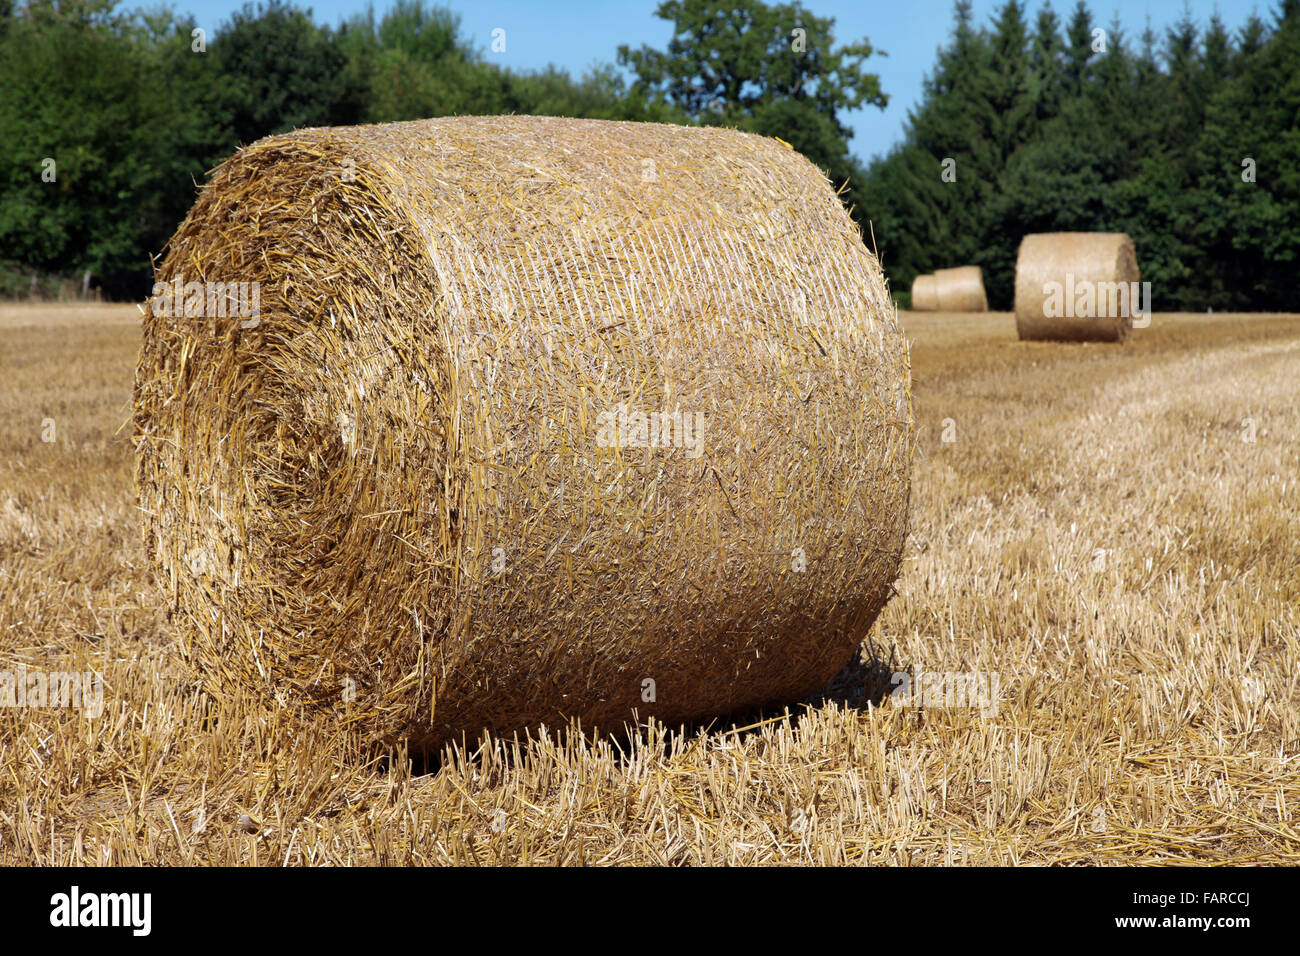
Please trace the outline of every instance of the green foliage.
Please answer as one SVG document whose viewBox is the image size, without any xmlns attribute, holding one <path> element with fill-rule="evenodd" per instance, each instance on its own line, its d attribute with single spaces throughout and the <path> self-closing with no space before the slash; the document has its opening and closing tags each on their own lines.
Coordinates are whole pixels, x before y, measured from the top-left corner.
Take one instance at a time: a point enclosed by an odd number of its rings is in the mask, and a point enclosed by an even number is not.
<svg viewBox="0 0 1300 956">
<path fill-rule="evenodd" d="M 31 4 L 23 15 L 11 18 L 0 40 L 0 139 L 6 146 L 0 168 L 0 258 L 50 272 L 94 271 L 109 294 L 121 294 L 138 286 L 149 266 L 142 247 L 161 243 L 175 225 L 166 200 L 169 172 L 166 105 L 155 94 L 150 55 L 106 13 L 107 4 L 81 3 Z"/>
<path fill-rule="evenodd" d="M 460 17 L 446 8 L 427 7 L 421 0 L 400 0 L 377 21 L 372 8 L 350 20 L 339 33 L 339 41 L 347 60 L 347 72 L 362 89 L 363 121 L 377 123 L 417 119 L 431 116 L 499 112 L 502 101 L 502 79 L 498 70 L 488 65 L 459 38 Z"/>
<path fill-rule="evenodd" d="M 863 71 L 863 62 L 875 52 L 866 40 L 835 48 L 833 33 L 834 19 L 816 17 L 797 4 L 768 5 L 758 0 L 668 0 L 657 8 L 657 16 L 674 22 L 674 33 L 666 51 L 620 46 L 619 62 L 634 69 L 640 89 L 662 96 L 682 109 L 692 120 L 737 123 L 776 101 L 809 101 L 830 120 L 840 137 L 852 134 L 838 119 L 842 111 L 887 103 L 876 76 Z"/>
<path fill-rule="evenodd" d="M 210 45 L 207 55 L 211 60 L 211 102 L 235 141 L 246 144 L 271 134 L 302 127 L 350 124 L 360 120 L 363 99 L 352 75 L 344 70 L 346 59 L 329 28 L 316 26 L 308 14 L 279 0 L 272 0 L 255 11 L 250 3 L 236 12 Z"/>
<path fill-rule="evenodd" d="M 676 112 L 691 122 L 729 126 L 783 139 L 826 171 L 837 187 L 858 178 L 859 170 L 849 155 L 848 143 L 853 131 L 842 121 L 845 111 L 888 104 L 877 75 L 865 72 L 864 62 L 876 52 L 866 39 L 836 47 L 833 18 L 816 17 L 797 3 L 769 5 L 758 0 L 668 0 L 659 5 L 656 16 L 673 22 L 674 30 L 666 49 L 618 47 L 619 63 L 631 68 L 636 76 L 630 95 Z M 856 198 L 850 186 L 845 197 L 850 203 Z"/>
<path fill-rule="evenodd" d="M 399 0 L 380 18 L 370 8 L 335 30 L 315 24 L 308 12 L 280 0 L 245 6 L 225 23 L 196 39 L 196 19 L 164 8 L 121 15 L 112 0 L 30 0 L 17 9 L 11 0 L 0 0 L 0 140 L 11 145 L 0 160 L 0 263 L 6 263 L 5 293 L 23 287 L 32 272 L 65 276 L 89 270 L 109 297 L 142 298 L 150 288 L 150 264 L 190 207 L 205 173 L 243 144 L 297 127 L 414 119 L 442 115 L 512 112 L 683 122 L 681 112 L 632 93 L 612 66 L 597 66 L 578 81 L 556 68 L 537 73 L 510 73 L 488 63 L 460 37 L 457 15 L 419 0 Z M 54 159 L 55 181 L 41 181 L 44 158 Z"/>
<path fill-rule="evenodd" d="M 681 115 L 630 95 L 622 77 L 609 65 L 598 66 L 576 81 L 566 72 L 553 67 L 534 73 L 515 73 L 488 63 L 460 37 L 460 17 L 445 8 L 427 7 L 422 0 L 400 0 L 377 21 L 372 8 L 348 21 L 337 37 L 347 59 L 347 71 L 363 89 L 364 122 L 386 122 L 449 115 L 512 113 L 618 119 L 681 120 Z"/>
<path fill-rule="evenodd" d="M 1300 262 L 1300 69 L 1300 14 L 1293 7 L 1268 42 L 1240 62 L 1235 75 L 1207 104 L 1205 125 L 1196 145 L 1195 222 L 1197 244 L 1207 258 L 1194 275 L 1193 288 L 1215 308 L 1295 310 L 1294 281 Z M 1245 161 L 1254 160 L 1254 182 L 1243 181 Z"/>
</svg>

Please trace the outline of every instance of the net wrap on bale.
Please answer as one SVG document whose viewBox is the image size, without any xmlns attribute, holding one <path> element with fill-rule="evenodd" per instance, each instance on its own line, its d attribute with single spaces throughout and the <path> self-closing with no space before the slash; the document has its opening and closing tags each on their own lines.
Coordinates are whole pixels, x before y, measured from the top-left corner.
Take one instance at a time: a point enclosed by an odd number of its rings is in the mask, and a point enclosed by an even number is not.
<svg viewBox="0 0 1300 956">
<path fill-rule="evenodd" d="M 1020 340 L 1048 340 L 1124 342 L 1133 328 L 1133 314 L 1138 304 L 1140 272 L 1132 239 L 1124 233 L 1050 233 L 1025 235 L 1020 244 L 1016 266 L 1015 315 Z"/>
<path fill-rule="evenodd" d="M 433 748 L 450 739 L 576 719 L 610 732 L 637 718 L 677 722 L 794 700 L 826 682 L 849 660 L 890 594 L 904 539 L 914 438 L 906 344 L 880 268 L 821 173 L 781 142 L 730 130 L 531 117 L 462 117 L 368 127 L 308 129 L 259 141 L 221 164 L 169 245 L 146 316 L 134 395 L 140 497 L 149 548 L 185 624 L 186 648 L 215 694 L 254 694 L 344 718 L 376 739 Z M 159 290 L 256 281 L 261 309 L 254 318 L 200 315 L 203 292 L 159 305 Z"/>
<path fill-rule="evenodd" d="M 934 276 L 937 310 L 945 312 L 983 312 L 988 310 L 987 298 L 982 278 L 982 270 L 977 266 L 963 266 L 936 270 Z"/>
</svg>

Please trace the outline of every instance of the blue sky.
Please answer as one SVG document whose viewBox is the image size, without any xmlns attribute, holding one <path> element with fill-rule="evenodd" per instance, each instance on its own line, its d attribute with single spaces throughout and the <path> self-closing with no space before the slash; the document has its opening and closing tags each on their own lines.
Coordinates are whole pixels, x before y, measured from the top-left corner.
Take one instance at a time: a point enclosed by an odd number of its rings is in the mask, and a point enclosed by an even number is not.
<svg viewBox="0 0 1300 956">
<path fill-rule="evenodd" d="M 670 24 L 654 16 L 658 0 L 472 0 L 433 0 L 459 13 L 462 31 L 490 60 L 517 70 L 538 69 L 552 63 L 577 75 L 599 61 L 614 63 L 619 44 L 664 46 L 671 34 Z M 869 108 L 848 115 L 848 122 L 856 132 L 850 148 L 864 161 L 887 150 L 901 138 L 908 111 L 920 96 L 923 77 L 931 69 L 937 49 L 946 43 L 952 26 L 952 0 L 804 0 L 804 7 L 819 16 L 834 16 L 837 42 L 866 38 L 888 57 L 872 56 L 867 69 L 880 75 L 883 89 L 891 97 L 888 109 Z M 1231 32 L 1240 28 L 1253 10 L 1270 23 L 1276 3 L 1231 0 L 1092 0 L 1088 3 L 1099 25 L 1107 26 L 1116 12 L 1128 39 L 1135 41 L 1149 20 L 1159 35 L 1188 11 L 1202 27 L 1216 9 Z M 173 0 L 173 6 L 193 13 L 202 26 L 218 27 L 243 0 Z M 365 0 L 319 0 L 298 3 L 313 10 L 317 22 L 334 24 L 365 8 Z M 976 23 L 987 24 L 1002 0 L 974 0 Z M 506 49 L 503 54 L 490 53 L 492 30 L 499 27 L 505 29 Z M 1074 0 L 1055 0 L 1051 4 L 1063 22 L 1074 7 Z M 1041 2 L 1028 0 L 1028 18 L 1031 24 Z M 374 3 L 377 14 L 391 6 L 389 0 Z"/>
</svg>

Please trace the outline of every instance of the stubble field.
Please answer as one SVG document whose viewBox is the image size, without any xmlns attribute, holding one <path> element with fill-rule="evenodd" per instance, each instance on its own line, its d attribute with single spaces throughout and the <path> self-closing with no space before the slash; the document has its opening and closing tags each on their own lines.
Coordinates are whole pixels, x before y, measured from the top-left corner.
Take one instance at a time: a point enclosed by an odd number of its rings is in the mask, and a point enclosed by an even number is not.
<svg viewBox="0 0 1300 956">
<path fill-rule="evenodd" d="M 452 751 L 438 764 L 368 757 L 345 732 L 254 701 L 211 701 L 180 653 L 188 635 L 169 619 L 142 549 L 134 499 L 129 403 L 139 329 L 135 306 L 0 306 L 0 671 L 102 672 L 104 712 L 92 719 L 71 708 L 0 707 L 0 864 L 867 864 L 1300 863 L 1300 316 L 1159 314 L 1125 346 L 1018 343 L 1010 315 L 907 315 L 921 451 L 914 469 L 910 531 L 897 593 L 864 643 L 862 660 L 820 695 L 782 714 L 753 715 L 684 730 L 646 727 L 629 740 L 561 735 Z M 995 707 L 932 699 L 916 708 L 893 693 L 898 673 L 962 673 L 999 688 Z"/>
</svg>

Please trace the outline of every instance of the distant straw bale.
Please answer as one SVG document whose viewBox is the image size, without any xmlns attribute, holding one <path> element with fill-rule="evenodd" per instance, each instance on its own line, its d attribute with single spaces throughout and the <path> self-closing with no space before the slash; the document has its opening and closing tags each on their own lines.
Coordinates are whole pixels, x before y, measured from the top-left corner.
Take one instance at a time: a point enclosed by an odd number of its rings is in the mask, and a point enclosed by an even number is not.
<svg viewBox="0 0 1300 956">
<path fill-rule="evenodd" d="M 652 716 L 670 723 L 794 701 L 825 683 L 851 658 L 892 591 L 904 539 L 914 438 L 906 344 L 880 268 L 823 175 L 781 142 L 731 130 L 518 116 L 449 118 L 378 126 L 303 130 L 262 140 L 222 163 L 168 247 L 145 323 L 134 397 L 140 507 L 161 580 L 190 627 L 186 645 L 213 692 L 291 702 L 365 730 L 373 739 L 425 749 L 485 729 L 508 731 L 576 717 L 609 732 Z M 257 315 L 205 315 L 213 283 L 255 283 L 249 294 L 214 301 L 257 303 Z"/>
<path fill-rule="evenodd" d="M 938 285 L 934 275 L 928 274 L 915 277 L 911 292 L 911 310 L 916 311 L 937 311 L 939 307 Z"/>
<path fill-rule="evenodd" d="M 936 270 L 934 276 L 939 311 L 948 312 L 984 312 L 989 309 L 981 269 L 977 266 L 963 266 Z"/>
<path fill-rule="evenodd" d="M 1020 245 L 1016 269 L 1015 312 L 1019 337 L 1023 340 L 1109 341 L 1124 342 L 1133 328 L 1133 314 L 1138 307 L 1140 275 L 1133 240 L 1124 233 L 1052 233 L 1025 235 Z"/>
</svg>

